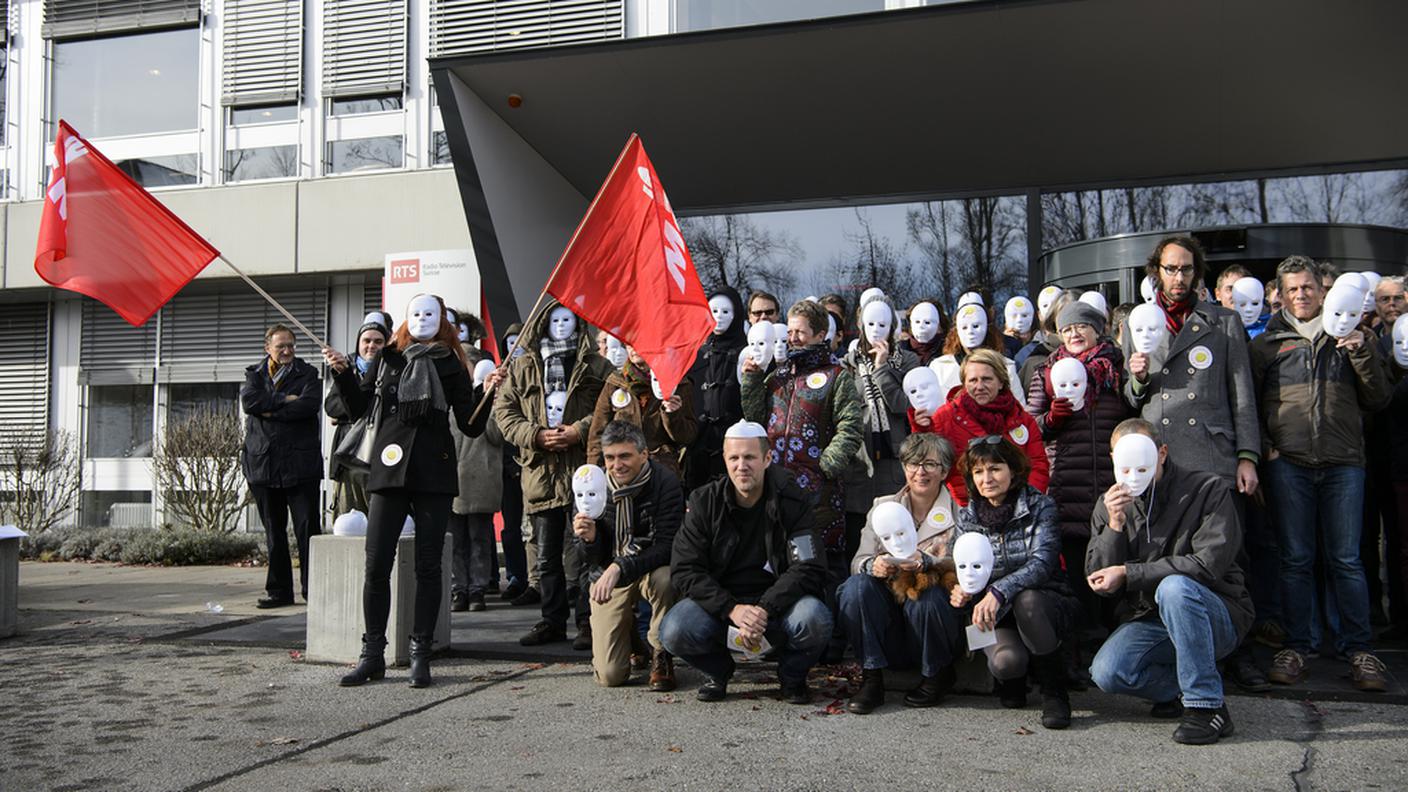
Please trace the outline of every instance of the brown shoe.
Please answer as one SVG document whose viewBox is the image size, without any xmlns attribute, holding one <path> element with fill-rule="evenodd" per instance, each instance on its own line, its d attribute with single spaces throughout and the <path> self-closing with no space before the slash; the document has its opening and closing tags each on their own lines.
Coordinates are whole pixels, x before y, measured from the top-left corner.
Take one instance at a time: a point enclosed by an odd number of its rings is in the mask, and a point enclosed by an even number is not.
<svg viewBox="0 0 1408 792">
<path fill-rule="evenodd" d="M 1267 676 L 1272 682 L 1283 685 L 1296 685 L 1305 679 L 1306 673 L 1304 659 L 1300 653 L 1291 649 L 1283 649 L 1275 655 L 1271 668 Z"/>
<path fill-rule="evenodd" d="M 663 650 L 655 650 L 649 681 L 649 689 L 654 692 L 666 692 L 675 690 L 676 684 L 672 655 Z"/>
<path fill-rule="evenodd" d="M 1357 652 L 1350 657 L 1351 671 L 1351 681 L 1356 688 L 1362 691 L 1381 692 L 1386 690 L 1387 684 L 1385 666 L 1376 656 L 1369 652 Z"/>
</svg>

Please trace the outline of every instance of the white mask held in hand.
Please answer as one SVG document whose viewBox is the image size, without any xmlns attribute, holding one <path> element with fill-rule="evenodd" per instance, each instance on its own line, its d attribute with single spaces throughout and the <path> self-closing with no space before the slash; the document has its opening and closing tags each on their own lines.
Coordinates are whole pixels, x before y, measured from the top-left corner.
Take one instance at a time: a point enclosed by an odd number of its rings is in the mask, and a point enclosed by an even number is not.
<svg viewBox="0 0 1408 792">
<path fill-rule="evenodd" d="M 726 295 L 716 295 L 707 301 L 716 324 L 714 334 L 721 335 L 727 332 L 734 320 L 734 309 L 732 301 Z"/>
<path fill-rule="evenodd" d="M 1326 295 L 1323 308 L 1323 326 L 1326 333 L 1337 339 L 1347 337 L 1359 324 L 1363 312 L 1364 294 L 1350 286 L 1337 283 Z"/>
<path fill-rule="evenodd" d="M 1392 329 L 1392 345 L 1394 360 L 1400 367 L 1408 369 L 1408 312 L 1396 319 Z"/>
<path fill-rule="evenodd" d="M 896 559 L 905 560 L 913 558 L 917 551 L 918 536 L 911 515 L 906 507 L 897 502 L 886 502 L 877 505 L 871 510 L 870 519 L 872 529 L 890 556 Z"/>
<path fill-rule="evenodd" d="M 1004 316 L 1006 328 L 1019 334 L 1025 334 L 1030 331 L 1034 316 L 1032 303 L 1025 297 L 1017 296 L 1008 300 L 1004 309 Z"/>
<path fill-rule="evenodd" d="M 986 337 L 988 328 L 988 321 L 986 311 L 978 304 L 968 304 L 959 309 L 955 321 L 958 339 L 963 347 L 970 350 L 981 347 Z"/>
<path fill-rule="evenodd" d="M 955 540 L 952 557 L 955 565 L 960 589 L 964 594 L 975 595 L 981 592 L 987 586 L 993 570 L 994 556 L 991 543 L 987 537 L 979 533 L 964 533 Z"/>
<path fill-rule="evenodd" d="M 1244 276 L 1233 282 L 1232 287 L 1232 294 L 1235 310 L 1245 327 L 1249 327 L 1261 317 L 1264 298 L 1264 284 L 1254 277 Z"/>
<path fill-rule="evenodd" d="M 970 304 L 986 307 L 982 297 L 978 292 L 966 292 L 959 296 L 956 306 L 956 310 Z"/>
<path fill-rule="evenodd" d="M 1109 315 L 1108 304 L 1103 294 L 1097 291 L 1086 291 L 1080 295 L 1079 301 L 1094 307 L 1098 310 L 1108 319 Z"/>
<path fill-rule="evenodd" d="M 943 403 L 944 395 L 940 391 L 939 378 L 932 368 L 925 366 L 919 366 L 906 373 L 902 386 L 911 406 L 917 414 L 928 416 L 933 415 Z"/>
<path fill-rule="evenodd" d="M 1069 400 L 1074 411 L 1083 409 L 1088 386 L 1088 375 L 1085 367 L 1079 360 L 1072 358 L 1062 358 L 1052 365 L 1050 372 L 1051 382 L 1055 398 L 1063 398 Z"/>
<path fill-rule="evenodd" d="M 1336 286 L 1346 286 L 1354 289 L 1362 293 L 1368 290 L 1368 282 L 1360 272 L 1345 272 L 1336 278 L 1332 284 L 1332 288 Z"/>
<path fill-rule="evenodd" d="M 787 360 L 789 351 L 788 340 L 788 329 L 787 324 L 773 323 L 773 359 L 780 362 Z"/>
<path fill-rule="evenodd" d="M 1158 459 L 1158 450 L 1153 440 L 1146 435 L 1135 432 L 1131 432 L 1121 437 L 1116 443 L 1112 453 L 1115 477 L 1117 482 L 1124 485 L 1134 497 L 1139 497 L 1145 492 L 1156 475 Z"/>
<path fill-rule="evenodd" d="M 493 373 L 496 369 L 494 362 L 488 359 L 484 359 L 475 364 L 472 377 L 473 384 L 477 387 L 481 387 L 489 375 Z"/>
<path fill-rule="evenodd" d="M 442 319 L 442 312 L 439 301 L 434 295 L 420 294 L 413 298 L 408 305 L 406 320 L 408 333 L 418 341 L 430 341 L 438 334 Z"/>
<path fill-rule="evenodd" d="M 1146 275 L 1141 282 L 1140 287 L 1140 293 L 1143 300 L 1150 303 L 1155 302 L 1156 298 L 1156 284 L 1151 276 Z"/>
<path fill-rule="evenodd" d="M 774 353 L 774 347 L 773 324 L 766 322 L 762 322 L 751 327 L 748 333 L 748 353 L 751 359 L 762 369 L 766 369 L 773 359 Z"/>
<path fill-rule="evenodd" d="M 565 340 L 571 337 L 576 330 L 576 317 L 568 308 L 559 306 L 551 310 L 549 317 L 548 332 L 550 338 L 559 341 Z"/>
<path fill-rule="evenodd" d="M 1165 315 L 1161 308 L 1154 303 L 1144 303 L 1131 310 L 1128 319 L 1128 325 L 1132 346 L 1137 353 L 1151 354 L 1163 340 L 1167 332 Z"/>
<path fill-rule="evenodd" d="M 608 484 L 606 475 L 602 468 L 592 464 L 586 464 L 579 467 L 575 472 L 572 479 L 572 486 L 576 511 L 594 521 L 604 513 L 608 497 Z"/>
<path fill-rule="evenodd" d="M 932 303 L 922 302 L 914 306 L 909 316 L 910 328 L 910 334 L 915 341 L 926 344 L 932 341 L 937 336 L 939 329 L 939 314 L 937 309 Z"/>
<path fill-rule="evenodd" d="M 828 329 L 825 338 L 826 342 L 830 343 L 836 338 L 837 332 L 837 324 L 834 315 L 827 311 Z"/>
<path fill-rule="evenodd" d="M 628 359 L 628 354 L 624 344 L 613 335 L 607 334 L 606 339 L 606 357 L 613 367 L 621 371 Z"/>
<path fill-rule="evenodd" d="M 567 396 L 566 391 L 558 390 L 548 395 L 545 400 L 547 423 L 549 428 L 555 428 L 562 424 Z"/>
<path fill-rule="evenodd" d="M 1368 315 L 1373 314 L 1376 309 L 1376 289 L 1383 277 L 1377 273 L 1370 271 L 1365 271 L 1360 273 L 1366 283 L 1366 289 L 1364 303 L 1363 314 Z"/>
<path fill-rule="evenodd" d="M 652 392 L 655 398 L 663 402 L 668 398 L 663 392 L 659 381 L 654 371 L 651 371 L 650 380 Z"/>
<path fill-rule="evenodd" d="M 893 326 L 893 313 L 889 305 L 881 301 L 874 301 L 867 304 L 862 311 L 862 323 L 864 336 L 868 342 L 872 344 L 883 341 L 888 344 L 890 339 Z"/>
<path fill-rule="evenodd" d="M 1044 321 L 1049 314 L 1052 306 L 1059 297 L 1061 293 L 1061 288 L 1053 285 L 1045 287 L 1039 292 L 1037 305 L 1039 317 Z"/>
</svg>

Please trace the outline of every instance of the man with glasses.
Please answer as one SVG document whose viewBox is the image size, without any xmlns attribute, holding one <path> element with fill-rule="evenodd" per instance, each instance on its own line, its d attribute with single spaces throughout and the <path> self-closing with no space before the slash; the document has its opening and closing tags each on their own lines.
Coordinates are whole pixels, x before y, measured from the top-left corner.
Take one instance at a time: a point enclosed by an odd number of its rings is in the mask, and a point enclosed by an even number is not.
<svg viewBox="0 0 1408 792">
<path fill-rule="evenodd" d="M 780 303 L 777 297 L 767 291 L 755 290 L 750 294 L 747 304 L 748 321 L 752 324 L 758 324 L 764 321 L 776 324 L 780 322 L 779 317 Z"/>
</svg>

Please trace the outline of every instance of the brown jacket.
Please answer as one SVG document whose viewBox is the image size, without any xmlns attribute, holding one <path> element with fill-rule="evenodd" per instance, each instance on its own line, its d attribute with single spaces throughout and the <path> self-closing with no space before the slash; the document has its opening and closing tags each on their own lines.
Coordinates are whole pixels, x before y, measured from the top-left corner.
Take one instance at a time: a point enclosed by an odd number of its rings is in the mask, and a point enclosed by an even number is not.
<svg viewBox="0 0 1408 792">
<path fill-rule="evenodd" d="M 642 377 L 628 361 L 624 372 L 614 372 L 607 379 L 595 404 L 587 446 L 586 460 L 590 464 L 603 465 L 601 435 L 608 423 L 615 420 L 622 420 L 640 427 L 645 435 L 650 456 L 683 480 L 681 461 L 682 452 L 697 438 L 697 422 L 693 404 L 693 386 L 686 377 L 676 390 L 682 401 L 681 408 L 672 413 L 664 412 L 661 401 L 653 395 L 648 372 Z"/>
</svg>

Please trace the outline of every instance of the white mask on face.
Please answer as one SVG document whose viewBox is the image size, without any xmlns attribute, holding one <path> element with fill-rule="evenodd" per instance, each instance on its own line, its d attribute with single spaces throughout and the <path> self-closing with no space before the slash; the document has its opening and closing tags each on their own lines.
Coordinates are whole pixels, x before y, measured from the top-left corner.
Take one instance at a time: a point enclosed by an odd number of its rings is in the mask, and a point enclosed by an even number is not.
<svg viewBox="0 0 1408 792">
<path fill-rule="evenodd" d="M 651 371 L 650 381 L 652 392 L 656 399 L 663 401 L 667 398 L 663 392 L 659 381 L 654 371 Z"/>
<path fill-rule="evenodd" d="M 935 306 L 927 302 L 921 302 L 913 307 L 910 317 L 910 334 L 917 342 L 926 344 L 932 341 L 938 333 L 939 327 L 939 313 Z"/>
<path fill-rule="evenodd" d="M 1144 493 L 1154 479 L 1157 471 L 1158 450 L 1153 440 L 1146 435 L 1135 432 L 1131 432 L 1121 437 L 1116 443 L 1112 453 L 1115 477 L 1117 482 L 1124 485 L 1134 497 L 1139 497 Z"/>
<path fill-rule="evenodd" d="M 1008 329 L 1019 334 L 1025 334 L 1030 331 L 1033 320 L 1033 308 L 1031 302 L 1026 298 L 1019 295 L 1008 300 L 1004 309 L 1005 324 Z"/>
<path fill-rule="evenodd" d="M 1382 278 L 1378 273 L 1366 271 L 1360 273 L 1366 282 L 1366 289 L 1362 313 L 1367 315 L 1375 313 L 1376 307 L 1376 288 Z"/>
<path fill-rule="evenodd" d="M 964 292 L 958 299 L 955 310 L 961 309 L 963 306 L 971 304 L 981 306 L 985 306 L 982 296 L 976 292 Z"/>
<path fill-rule="evenodd" d="M 970 304 L 959 309 L 955 322 L 959 341 L 964 348 L 969 350 L 979 348 L 986 338 L 988 326 L 987 315 L 981 306 L 974 304 Z"/>
<path fill-rule="evenodd" d="M 1358 325 L 1363 312 L 1364 296 L 1362 292 L 1356 291 L 1352 286 L 1335 284 L 1326 295 L 1323 308 L 1323 326 L 1326 333 L 1335 338 L 1344 338 L 1354 331 Z"/>
<path fill-rule="evenodd" d="M 1264 286 L 1258 279 L 1245 275 L 1232 283 L 1232 296 L 1235 309 L 1244 326 L 1248 327 L 1255 323 L 1261 316 L 1264 299 Z"/>
<path fill-rule="evenodd" d="M 1136 352 L 1150 355 L 1159 345 L 1167 333 L 1165 314 L 1157 304 L 1147 302 L 1133 308 L 1128 317 L 1128 327 L 1130 332 L 1132 345 Z"/>
<path fill-rule="evenodd" d="M 863 307 L 873 298 L 882 298 L 886 296 L 884 292 L 877 287 L 870 287 L 862 292 L 859 299 L 859 304 Z"/>
<path fill-rule="evenodd" d="M 955 540 L 952 557 L 955 565 L 960 589 L 966 594 L 975 595 L 982 591 L 988 584 L 993 570 L 994 556 L 991 543 L 982 533 L 964 533 Z"/>
<path fill-rule="evenodd" d="M 468 329 L 460 324 L 458 334 L 458 340 L 462 343 L 468 343 Z"/>
<path fill-rule="evenodd" d="M 1073 358 L 1063 358 L 1052 365 L 1050 372 L 1052 386 L 1055 398 L 1064 398 L 1070 401 L 1073 410 L 1080 410 L 1084 407 L 1088 384 L 1088 375 L 1085 367 L 1080 361 Z"/>
<path fill-rule="evenodd" d="M 865 339 L 872 344 L 880 341 L 889 342 L 893 325 L 893 313 L 888 305 L 881 301 L 874 301 L 865 305 L 862 314 L 862 322 Z"/>
<path fill-rule="evenodd" d="M 787 324 L 773 323 L 773 359 L 780 362 L 787 360 L 789 351 L 788 340 L 787 341 L 788 329 Z"/>
<path fill-rule="evenodd" d="M 433 295 L 421 294 L 413 298 L 408 305 L 406 320 L 408 333 L 418 341 L 429 341 L 435 337 L 440 328 L 442 313 L 439 302 Z"/>
<path fill-rule="evenodd" d="M 606 357 L 613 367 L 621 371 L 628 359 L 628 354 L 624 345 L 620 340 L 607 333 L 606 342 Z"/>
<path fill-rule="evenodd" d="M 891 501 L 875 505 L 870 514 L 870 518 L 872 529 L 890 556 L 896 559 L 910 559 L 917 553 L 917 532 L 908 509 L 899 503 Z"/>
<path fill-rule="evenodd" d="M 732 301 L 726 295 L 717 295 L 707 300 L 716 325 L 714 331 L 715 335 L 721 335 L 727 332 L 734 320 L 734 309 Z"/>
<path fill-rule="evenodd" d="M 496 367 L 492 360 L 486 359 L 480 361 L 475 365 L 472 378 L 473 384 L 477 387 L 482 386 L 488 376 L 496 370 Z"/>
<path fill-rule="evenodd" d="M 550 311 L 548 329 L 549 337 L 554 340 L 561 341 L 570 338 L 576 330 L 576 318 L 568 308 L 559 306 Z"/>
<path fill-rule="evenodd" d="M 931 367 L 919 366 L 906 373 L 902 386 L 911 406 L 918 415 L 933 415 L 942 404 L 944 396 L 940 391 L 940 383 L 937 375 Z"/>
<path fill-rule="evenodd" d="M 600 518 L 606 507 L 608 495 L 608 483 L 606 475 L 602 468 L 592 464 L 586 464 L 579 467 L 575 472 L 572 479 L 572 486 L 576 511 L 593 520 Z"/>
<path fill-rule="evenodd" d="M 510 352 L 510 359 L 516 359 L 526 353 L 526 350 L 517 346 L 519 336 L 516 334 L 506 336 L 505 341 Z"/>
<path fill-rule="evenodd" d="M 1408 313 L 1399 316 L 1392 327 L 1392 343 L 1394 360 L 1401 368 L 1408 368 Z"/>
<path fill-rule="evenodd" d="M 1087 291 L 1080 295 L 1079 300 L 1097 309 L 1108 319 L 1109 314 L 1108 309 L 1108 304 L 1102 293 L 1095 291 Z"/>
<path fill-rule="evenodd" d="M 1061 293 L 1061 288 L 1053 285 L 1045 287 L 1039 292 L 1038 299 L 1038 310 L 1040 318 L 1044 321 L 1049 314 L 1051 307 L 1059 297 Z"/>
<path fill-rule="evenodd" d="M 549 428 L 554 428 L 558 426 L 562 423 L 565 410 L 565 404 L 567 399 L 567 395 L 565 391 L 559 390 L 548 395 L 545 400 L 547 422 Z"/>
<path fill-rule="evenodd" d="M 1140 293 L 1143 300 L 1151 303 L 1156 301 L 1156 285 L 1152 277 L 1146 275 L 1141 282 L 1140 287 Z"/>
<path fill-rule="evenodd" d="M 830 312 L 827 312 L 828 328 L 825 340 L 829 343 L 835 340 L 837 330 L 837 326 L 835 318 Z"/>
<path fill-rule="evenodd" d="M 774 348 L 773 325 L 765 321 L 750 328 L 748 335 L 748 353 L 753 361 L 761 368 L 766 369 L 773 359 Z"/>
</svg>

